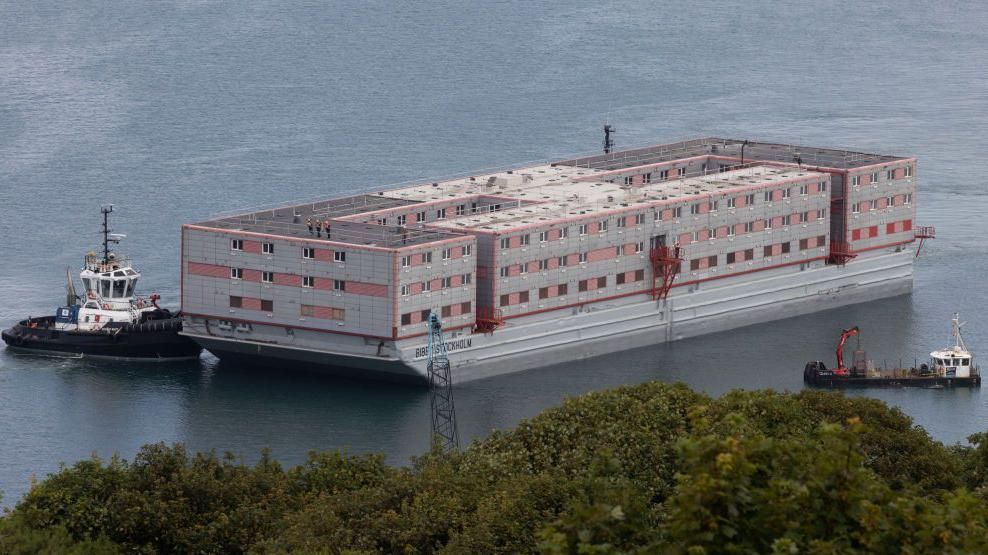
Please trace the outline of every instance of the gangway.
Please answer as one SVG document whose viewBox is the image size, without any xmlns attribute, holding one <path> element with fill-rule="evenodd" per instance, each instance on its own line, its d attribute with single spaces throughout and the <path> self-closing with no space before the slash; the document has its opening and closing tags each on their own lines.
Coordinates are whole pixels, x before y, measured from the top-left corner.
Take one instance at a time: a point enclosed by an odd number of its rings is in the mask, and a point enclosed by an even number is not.
<svg viewBox="0 0 988 555">
<path fill-rule="evenodd" d="M 430 312 L 429 325 L 428 362 L 427 368 L 431 401 L 432 446 L 444 452 L 455 451 L 459 449 L 458 433 L 456 424 L 450 365 L 443 337 L 441 321 L 435 313 Z"/>
<path fill-rule="evenodd" d="M 677 273 L 681 272 L 682 252 L 678 244 L 672 247 L 662 245 L 654 246 L 650 252 L 650 261 L 652 266 L 653 282 L 652 292 L 654 300 L 663 300 L 667 297 Z"/>
</svg>

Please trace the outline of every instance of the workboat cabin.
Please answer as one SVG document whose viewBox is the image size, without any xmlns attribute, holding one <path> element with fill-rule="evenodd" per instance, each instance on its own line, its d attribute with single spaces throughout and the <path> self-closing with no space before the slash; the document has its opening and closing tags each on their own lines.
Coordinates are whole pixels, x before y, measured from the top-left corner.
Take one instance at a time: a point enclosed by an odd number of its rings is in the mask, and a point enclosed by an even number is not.
<svg viewBox="0 0 988 555">
<path fill-rule="evenodd" d="M 974 365 L 974 356 L 967 348 L 963 340 L 960 329 L 963 324 L 959 321 L 958 314 L 952 320 L 952 336 L 955 342 L 954 346 L 931 352 L 931 365 L 936 374 L 948 377 L 966 378 L 977 373 L 977 369 Z"/>
</svg>

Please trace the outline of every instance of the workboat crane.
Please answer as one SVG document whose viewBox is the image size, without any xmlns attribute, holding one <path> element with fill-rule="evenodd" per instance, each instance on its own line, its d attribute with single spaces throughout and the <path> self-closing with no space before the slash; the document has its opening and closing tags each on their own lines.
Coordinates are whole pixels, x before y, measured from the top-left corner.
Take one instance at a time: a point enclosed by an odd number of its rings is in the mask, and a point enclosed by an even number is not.
<svg viewBox="0 0 988 555">
<path fill-rule="evenodd" d="M 430 313 L 429 320 L 428 371 L 431 400 L 432 445 L 445 452 L 458 450 L 459 445 L 453 398 L 451 372 L 445 344 L 443 338 L 441 321 L 435 313 Z"/>
</svg>

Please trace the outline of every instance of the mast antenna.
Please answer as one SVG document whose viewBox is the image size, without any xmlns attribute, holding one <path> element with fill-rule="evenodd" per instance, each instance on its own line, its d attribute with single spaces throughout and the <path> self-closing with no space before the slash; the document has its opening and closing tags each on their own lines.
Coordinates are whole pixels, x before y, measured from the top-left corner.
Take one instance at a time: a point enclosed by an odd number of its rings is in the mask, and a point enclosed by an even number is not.
<svg viewBox="0 0 988 555">
<path fill-rule="evenodd" d="M 431 398 L 432 448 L 437 447 L 444 452 L 455 451 L 459 449 L 458 433 L 456 423 L 450 366 L 445 345 L 443 339 L 441 322 L 439 318 L 434 312 L 430 312 L 428 323 L 429 327 L 428 362 L 427 368 Z"/>
<path fill-rule="evenodd" d="M 103 264 L 109 263 L 109 256 L 110 252 L 109 248 L 110 242 L 115 244 L 120 242 L 120 236 L 111 234 L 111 230 L 108 226 L 108 216 L 113 210 L 113 204 L 107 204 L 100 207 L 103 218 L 102 230 L 103 238 Z"/>
<path fill-rule="evenodd" d="M 616 130 L 613 126 L 609 124 L 605 124 L 603 128 L 604 132 L 604 136 L 603 149 L 605 154 L 609 154 L 612 150 L 614 146 L 614 141 L 611 136 Z"/>
</svg>

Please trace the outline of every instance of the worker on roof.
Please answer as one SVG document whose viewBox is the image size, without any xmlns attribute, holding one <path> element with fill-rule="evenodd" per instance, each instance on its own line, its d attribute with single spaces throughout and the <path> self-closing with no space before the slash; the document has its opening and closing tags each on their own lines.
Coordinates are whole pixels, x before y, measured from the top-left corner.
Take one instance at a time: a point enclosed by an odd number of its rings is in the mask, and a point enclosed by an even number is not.
<svg viewBox="0 0 988 555">
<path fill-rule="evenodd" d="M 313 218 L 309 217 L 306 220 L 306 225 L 311 236 L 313 233 L 313 224 L 312 219 Z"/>
<path fill-rule="evenodd" d="M 322 225 L 321 221 L 317 218 L 316 220 L 315 218 L 315 225 L 316 235 L 317 237 L 321 237 L 321 233 Z"/>
<path fill-rule="evenodd" d="M 330 222 L 328 218 L 323 222 L 323 226 L 325 230 L 326 234 L 326 238 L 329 239 L 330 237 Z"/>
</svg>

